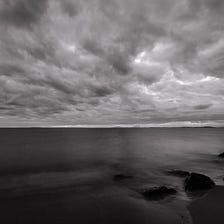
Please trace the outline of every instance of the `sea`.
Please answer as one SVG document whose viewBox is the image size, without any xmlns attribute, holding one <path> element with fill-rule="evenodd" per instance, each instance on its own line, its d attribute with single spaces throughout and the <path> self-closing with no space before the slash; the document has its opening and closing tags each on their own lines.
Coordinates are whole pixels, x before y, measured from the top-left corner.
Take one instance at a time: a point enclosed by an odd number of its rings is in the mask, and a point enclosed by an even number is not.
<svg viewBox="0 0 224 224">
<path fill-rule="evenodd" d="M 174 197 L 179 200 L 188 201 L 192 199 L 185 192 L 183 188 L 184 182 L 183 178 L 170 175 L 166 172 L 175 169 L 201 173 L 210 177 L 219 185 L 224 185 L 224 160 L 218 157 L 218 154 L 224 151 L 224 128 L 205 128 L 0 128 L 0 223 L 65 223 L 113 223 L 108 221 L 100 221 L 100 212 L 105 204 L 105 198 L 121 198 L 125 195 L 135 198 L 141 198 L 140 191 L 157 186 L 168 186 L 177 189 L 179 193 Z M 128 177 L 121 180 L 114 179 L 115 175 L 124 175 Z M 110 211 L 113 204 L 108 209 Z"/>
</svg>

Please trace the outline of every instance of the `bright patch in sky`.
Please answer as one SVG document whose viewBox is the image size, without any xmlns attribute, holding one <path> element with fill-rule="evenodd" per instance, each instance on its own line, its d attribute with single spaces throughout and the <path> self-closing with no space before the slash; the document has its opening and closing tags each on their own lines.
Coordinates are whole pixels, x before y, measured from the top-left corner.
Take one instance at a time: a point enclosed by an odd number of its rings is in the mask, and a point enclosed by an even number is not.
<svg viewBox="0 0 224 224">
<path fill-rule="evenodd" d="M 144 51 L 140 53 L 139 53 L 135 59 L 134 58 L 134 63 L 145 66 L 160 66 L 161 63 L 155 61 L 154 62 L 150 56 L 150 53 L 149 53 L 145 51 Z"/>
</svg>

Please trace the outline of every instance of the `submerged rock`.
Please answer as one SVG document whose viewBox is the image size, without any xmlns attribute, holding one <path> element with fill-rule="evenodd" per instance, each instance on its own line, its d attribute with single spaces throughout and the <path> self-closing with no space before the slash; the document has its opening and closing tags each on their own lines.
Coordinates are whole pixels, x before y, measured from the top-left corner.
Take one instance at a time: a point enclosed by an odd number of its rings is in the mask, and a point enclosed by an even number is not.
<svg viewBox="0 0 224 224">
<path fill-rule="evenodd" d="M 117 174 L 113 176 L 113 179 L 116 181 L 120 181 L 125 179 L 129 179 L 133 177 L 133 176 L 125 174 Z"/>
<path fill-rule="evenodd" d="M 165 172 L 169 175 L 171 175 L 181 177 L 186 177 L 190 175 L 190 172 L 181 170 L 172 170 Z"/>
<path fill-rule="evenodd" d="M 172 195 L 177 193 L 177 191 L 173 188 L 169 188 L 165 186 L 160 186 L 162 187 L 155 187 L 142 191 L 141 193 L 145 198 L 153 200 L 159 200 L 165 198 L 167 196 Z"/>
<path fill-rule="evenodd" d="M 185 180 L 185 189 L 186 191 L 190 191 L 205 190 L 213 188 L 215 185 L 214 181 L 212 179 L 205 175 L 197 173 L 191 173 Z"/>
<path fill-rule="evenodd" d="M 218 156 L 218 157 L 223 158 L 224 158 L 224 151 L 222 154 L 221 152 Z"/>
</svg>

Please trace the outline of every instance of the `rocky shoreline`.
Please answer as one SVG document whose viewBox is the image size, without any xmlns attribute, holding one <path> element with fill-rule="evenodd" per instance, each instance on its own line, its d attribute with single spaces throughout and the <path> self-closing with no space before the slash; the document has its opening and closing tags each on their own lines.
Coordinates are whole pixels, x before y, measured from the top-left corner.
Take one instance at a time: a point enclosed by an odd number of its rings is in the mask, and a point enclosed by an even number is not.
<svg viewBox="0 0 224 224">
<path fill-rule="evenodd" d="M 173 169 L 164 172 L 168 175 L 174 176 L 183 179 L 183 188 L 187 195 L 194 196 L 195 200 L 191 201 L 184 212 L 185 215 L 182 215 L 182 221 L 176 223 L 211 224 L 219 224 L 223 223 L 224 218 L 224 214 L 222 210 L 224 206 L 224 186 L 217 186 L 213 180 L 208 176 L 204 174 L 194 172 L 190 172 L 185 170 Z M 172 187 L 163 185 L 145 189 L 141 189 L 137 191 L 145 200 L 158 201 L 177 194 L 178 190 Z M 115 181 L 121 181 L 134 177 L 129 174 L 117 174 L 113 176 Z M 216 156 L 222 159 L 224 158 L 224 152 Z M 190 213 L 190 218 L 187 214 L 188 214 L 187 209 Z"/>
<path fill-rule="evenodd" d="M 224 187 L 216 186 L 215 182 L 208 176 L 202 173 L 190 172 L 188 170 L 174 169 L 170 170 L 166 170 L 165 173 L 179 179 L 182 184 L 180 188 L 164 184 L 156 186 L 135 189 L 123 187 L 136 177 L 131 171 L 114 173 L 110 177 L 110 192 L 103 194 L 101 190 L 99 195 L 88 193 L 80 193 L 70 192 L 58 194 L 47 194 L 38 196 L 20 197 L 0 201 L 0 219 L 4 220 L 4 224 L 18 223 L 18 221 L 25 224 L 32 223 L 51 223 L 60 224 L 65 223 L 96 224 L 122 224 L 126 223 L 131 224 L 211 224 L 222 224 L 224 219 L 223 206 L 224 208 Z M 189 197 L 189 201 L 181 200 L 178 196 L 182 189 Z M 221 161 L 222 157 L 218 156 Z"/>
</svg>

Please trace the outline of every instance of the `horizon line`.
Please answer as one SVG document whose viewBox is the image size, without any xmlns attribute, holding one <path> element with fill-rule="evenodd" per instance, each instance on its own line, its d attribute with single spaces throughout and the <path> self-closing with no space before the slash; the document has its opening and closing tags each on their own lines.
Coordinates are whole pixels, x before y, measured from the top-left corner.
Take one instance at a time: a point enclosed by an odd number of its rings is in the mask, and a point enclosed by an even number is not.
<svg viewBox="0 0 224 224">
<path fill-rule="evenodd" d="M 43 125 L 27 124 L 20 125 L 22 124 L 16 125 L 4 125 L 2 127 L 0 123 L 0 128 L 195 128 L 200 128 L 207 127 L 216 128 L 220 128 L 224 127 L 224 121 L 216 122 L 210 122 L 212 121 L 206 122 L 198 122 L 185 121 L 181 122 L 170 122 L 162 123 L 154 124 L 156 123 L 146 124 L 97 124 L 69 125 Z"/>
</svg>

